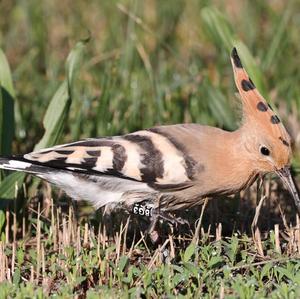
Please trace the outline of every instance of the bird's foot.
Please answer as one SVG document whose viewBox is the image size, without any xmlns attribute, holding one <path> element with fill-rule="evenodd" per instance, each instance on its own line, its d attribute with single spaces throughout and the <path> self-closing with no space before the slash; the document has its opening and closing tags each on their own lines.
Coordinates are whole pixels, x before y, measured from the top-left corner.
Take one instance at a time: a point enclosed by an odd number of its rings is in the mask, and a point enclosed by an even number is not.
<svg viewBox="0 0 300 299">
<path fill-rule="evenodd" d="M 159 216 L 157 216 L 163 220 L 167 221 L 169 223 L 173 226 L 177 228 L 180 225 L 189 225 L 189 222 L 187 220 L 180 217 L 177 217 L 173 215 L 168 213 L 169 214 L 163 213 L 164 214 L 159 214 Z"/>
<path fill-rule="evenodd" d="M 155 217 L 157 222 L 158 219 L 161 219 L 167 222 L 171 225 L 177 228 L 180 225 L 189 225 L 189 223 L 187 220 L 180 217 L 177 217 L 173 215 L 170 213 L 159 211 L 158 212 L 154 210 L 153 213 L 153 217 Z"/>
<path fill-rule="evenodd" d="M 189 227 L 189 222 L 186 220 L 180 217 L 176 217 L 173 215 L 169 213 L 154 210 L 152 214 L 151 221 L 151 222 L 147 231 L 147 233 L 150 237 L 150 238 L 153 243 L 157 243 L 160 235 L 156 229 L 157 223 L 159 219 L 163 219 L 162 220 L 167 222 L 173 227 L 177 228 L 181 225 L 188 225 Z"/>
</svg>

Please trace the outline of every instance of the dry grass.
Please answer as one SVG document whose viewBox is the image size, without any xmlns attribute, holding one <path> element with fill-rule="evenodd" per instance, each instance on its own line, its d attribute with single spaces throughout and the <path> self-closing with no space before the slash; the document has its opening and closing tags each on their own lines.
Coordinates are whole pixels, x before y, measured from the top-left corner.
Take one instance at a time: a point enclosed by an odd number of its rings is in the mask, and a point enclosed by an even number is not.
<svg viewBox="0 0 300 299">
<path fill-rule="evenodd" d="M 245 198 L 209 200 L 201 207 L 185 212 L 181 216 L 189 215 L 190 227 L 172 228 L 165 224 L 160 226 L 160 243 L 152 244 L 145 231 L 147 224 L 145 219 L 122 213 L 104 217 L 99 222 L 99 214 L 92 217 L 80 216 L 82 206 L 68 205 L 64 199 L 57 203 L 42 197 L 31 201 L 22 216 L 8 210 L 5 214 L 5 232 L 0 243 L 0 283 L 32 285 L 37 290 L 41 290 L 45 296 L 56 294 L 76 294 L 81 297 L 89 296 L 89 290 L 97 290 L 113 296 L 121 297 L 134 289 L 144 295 L 159 296 L 164 293 L 179 295 L 193 290 L 193 280 L 175 282 L 174 290 L 163 286 L 161 290 L 152 290 L 144 279 L 149 275 L 155 283 L 154 277 L 167 266 L 173 268 L 170 280 L 174 279 L 177 270 L 188 262 L 201 272 L 200 264 L 207 269 L 208 280 L 197 286 L 198 290 L 206 292 L 212 288 L 214 275 L 223 277 L 214 292 L 239 294 L 236 286 L 231 286 L 224 276 L 224 271 L 229 271 L 234 276 L 241 274 L 246 278 L 250 271 L 260 271 L 266 265 L 276 265 L 281 266 L 292 262 L 300 256 L 300 223 L 298 215 L 295 222 L 286 222 L 294 216 L 286 214 L 286 208 L 280 211 L 276 223 L 271 221 L 269 229 L 259 226 L 259 219 L 263 218 L 263 209 L 273 201 L 277 204 L 280 199 L 262 194 L 256 209 L 252 208 L 252 237 L 247 237 L 246 231 L 239 230 L 243 227 L 242 220 L 248 223 L 250 219 L 236 219 L 232 224 L 230 233 L 226 221 L 214 222 L 209 219 L 231 218 L 230 211 L 226 211 L 226 201 L 239 201 L 241 210 L 232 212 L 236 215 L 244 209 L 242 205 Z M 264 187 L 271 190 L 276 182 L 268 180 Z M 211 259 L 220 259 L 210 270 Z M 274 285 L 276 278 L 268 269 L 268 275 L 273 276 L 270 280 Z M 254 186 L 251 194 L 255 197 L 256 187 Z M 140 275 L 133 275 L 137 268 Z M 205 249 L 210 248 L 210 252 L 204 253 Z M 124 294 L 117 292 L 120 288 Z M 47 184 L 45 190 L 49 191 Z"/>
</svg>

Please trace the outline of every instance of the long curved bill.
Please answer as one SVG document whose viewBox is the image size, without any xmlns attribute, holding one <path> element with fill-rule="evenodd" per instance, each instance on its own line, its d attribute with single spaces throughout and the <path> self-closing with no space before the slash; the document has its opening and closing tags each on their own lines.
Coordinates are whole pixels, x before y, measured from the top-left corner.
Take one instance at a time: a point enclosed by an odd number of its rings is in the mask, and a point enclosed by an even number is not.
<svg viewBox="0 0 300 299">
<path fill-rule="evenodd" d="M 299 214 L 300 216 L 300 200 L 299 195 L 296 188 L 295 184 L 291 175 L 290 168 L 286 166 L 286 167 L 283 168 L 276 171 L 276 172 L 283 182 L 286 187 L 292 195 Z"/>
</svg>

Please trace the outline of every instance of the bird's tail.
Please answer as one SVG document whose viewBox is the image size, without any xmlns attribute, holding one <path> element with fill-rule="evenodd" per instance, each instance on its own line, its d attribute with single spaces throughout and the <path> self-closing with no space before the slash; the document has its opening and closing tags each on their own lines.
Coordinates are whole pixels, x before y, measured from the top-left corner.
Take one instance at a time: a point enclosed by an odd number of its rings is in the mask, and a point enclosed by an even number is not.
<svg viewBox="0 0 300 299">
<path fill-rule="evenodd" d="M 27 161 L 22 157 L 10 156 L 12 157 L 0 157 L 0 169 L 4 169 L 8 170 L 25 172 L 28 173 L 36 175 L 39 174 L 44 173 L 46 172 L 48 167 L 31 163 L 32 162 Z"/>
</svg>

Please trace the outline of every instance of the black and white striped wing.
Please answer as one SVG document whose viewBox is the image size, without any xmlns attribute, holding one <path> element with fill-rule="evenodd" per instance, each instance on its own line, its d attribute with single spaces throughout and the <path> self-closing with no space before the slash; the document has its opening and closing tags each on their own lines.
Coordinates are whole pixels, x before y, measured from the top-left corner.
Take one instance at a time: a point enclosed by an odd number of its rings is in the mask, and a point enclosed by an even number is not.
<svg viewBox="0 0 300 299">
<path fill-rule="evenodd" d="M 97 175 L 102 175 L 104 174 L 142 182 L 146 183 L 154 189 L 175 191 L 190 186 L 192 177 L 192 170 L 195 163 L 192 158 L 188 156 L 169 138 L 152 129 L 153 130 L 145 130 L 123 136 L 119 136 L 108 138 L 88 139 L 72 143 L 61 145 L 24 155 L 25 161 L 29 161 L 33 164 L 46 166 L 50 168 Z"/>
</svg>

